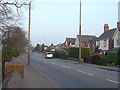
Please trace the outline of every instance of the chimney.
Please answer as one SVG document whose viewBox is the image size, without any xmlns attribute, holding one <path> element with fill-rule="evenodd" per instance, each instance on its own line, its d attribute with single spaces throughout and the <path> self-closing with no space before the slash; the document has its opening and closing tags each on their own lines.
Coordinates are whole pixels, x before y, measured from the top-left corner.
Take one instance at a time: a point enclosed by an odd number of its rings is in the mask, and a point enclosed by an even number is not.
<svg viewBox="0 0 120 90">
<path fill-rule="evenodd" d="M 117 28 L 120 28 L 120 22 L 117 22 Z"/>
<path fill-rule="evenodd" d="M 104 24 L 104 32 L 108 31 L 109 29 L 109 28 L 108 24 Z"/>
</svg>

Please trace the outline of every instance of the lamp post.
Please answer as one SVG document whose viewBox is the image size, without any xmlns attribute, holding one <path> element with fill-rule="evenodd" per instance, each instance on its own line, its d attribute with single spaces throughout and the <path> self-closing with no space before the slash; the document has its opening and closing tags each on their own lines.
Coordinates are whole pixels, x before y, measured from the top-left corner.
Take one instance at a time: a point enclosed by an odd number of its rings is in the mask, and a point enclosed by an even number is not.
<svg viewBox="0 0 120 90">
<path fill-rule="evenodd" d="M 79 63 L 81 63 L 81 0 L 80 1 L 80 21 L 79 34 Z"/>
</svg>

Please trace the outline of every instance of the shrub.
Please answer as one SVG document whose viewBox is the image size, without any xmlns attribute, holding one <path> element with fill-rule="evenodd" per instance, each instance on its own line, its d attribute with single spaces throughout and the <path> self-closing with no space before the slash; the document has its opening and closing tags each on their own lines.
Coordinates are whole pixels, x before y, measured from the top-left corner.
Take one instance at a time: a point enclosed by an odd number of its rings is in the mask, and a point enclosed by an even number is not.
<svg viewBox="0 0 120 90">
<path fill-rule="evenodd" d="M 60 50 L 59 53 L 61 55 L 68 55 L 68 52 L 65 50 Z"/>
<path fill-rule="evenodd" d="M 65 50 L 58 50 L 60 51 L 55 51 L 54 54 L 55 59 L 56 58 L 67 59 L 68 55 L 68 52 Z"/>
<path fill-rule="evenodd" d="M 98 46 L 96 47 L 95 48 L 94 53 L 100 53 L 99 46 Z"/>
<path fill-rule="evenodd" d="M 96 64 L 101 65 L 102 63 L 102 59 L 103 61 L 102 57 L 103 58 L 101 54 L 97 53 L 93 53 L 95 54 L 91 55 L 91 58 L 92 64 Z"/>
<path fill-rule="evenodd" d="M 59 56 L 59 51 L 56 51 L 53 53 L 55 58 L 58 58 Z"/>
<path fill-rule="evenodd" d="M 12 57 L 16 57 L 20 55 L 21 51 L 17 48 L 12 47 L 10 46 L 6 46 L 8 47 L 3 47 L 2 52 L 2 59 L 5 60 L 10 61 Z"/>
<path fill-rule="evenodd" d="M 113 52 L 109 54 L 108 57 L 108 62 L 106 63 L 115 63 L 115 65 L 118 65 L 118 52 Z"/>
<path fill-rule="evenodd" d="M 81 47 L 81 57 L 85 60 L 89 60 L 90 56 L 90 52 L 91 54 L 90 49 L 91 48 L 85 47 Z M 72 58 L 79 58 L 79 48 L 77 47 L 70 47 L 69 50 L 69 56 Z"/>
</svg>

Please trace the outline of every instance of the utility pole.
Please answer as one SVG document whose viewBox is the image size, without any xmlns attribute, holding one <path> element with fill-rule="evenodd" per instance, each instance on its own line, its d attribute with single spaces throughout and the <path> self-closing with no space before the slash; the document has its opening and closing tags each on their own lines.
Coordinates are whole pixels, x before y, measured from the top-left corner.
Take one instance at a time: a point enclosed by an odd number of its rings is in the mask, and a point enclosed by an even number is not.
<svg viewBox="0 0 120 90">
<path fill-rule="evenodd" d="M 79 63 L 81 63 L 81 0 L 80 1 L 80 21 L 79 34 Z"/>
<path fill-rule="evenodd" d="M 28 37 L 28 65 L 30 65 L 30 31 L 31 19 L 31 3 L 30 1 L 29 8 L 29 25 L 28 30 L 29 28 Z"/>
</svg>

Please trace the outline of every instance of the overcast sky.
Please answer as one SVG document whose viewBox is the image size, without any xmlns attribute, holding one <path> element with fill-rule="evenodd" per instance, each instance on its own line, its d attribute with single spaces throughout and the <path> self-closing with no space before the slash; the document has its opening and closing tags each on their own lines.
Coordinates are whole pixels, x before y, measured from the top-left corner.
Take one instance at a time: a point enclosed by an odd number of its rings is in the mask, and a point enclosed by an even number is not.
<svg viewBox="0 0 120 90">
<path fill-rule="evenodd" d="M 79 35 L 79 15 L 80 7 L 79 0 L 33 0 L 32 4 L 31 23 L 31 40 L 33 45 L 35 45 L 38 43 L 42 44 L 43 43 L 47 44 L 45 45 L 49 45 L 52 43 L 56 45 L 57 44 L 62 43 L 65 41 L 66 37 L 71 38 L 75 38 L 78 33 Z M 98 36 L 102 34 L 104 30 L 104 24 L 109 24 L 110 29 L 115 28 L 116 28 L 118 20 L 118 1 L 120 0 L 103 0 L 101 3 L 101 0 L 82 0 L 85 2 L 82 2 L 82 34 L 85 35 L 94 35 Z M 24 19 L 24 26 L 26 31 L 28 31 L 28 9 L 23 11 L 25 16 Z"/>
</svg>

